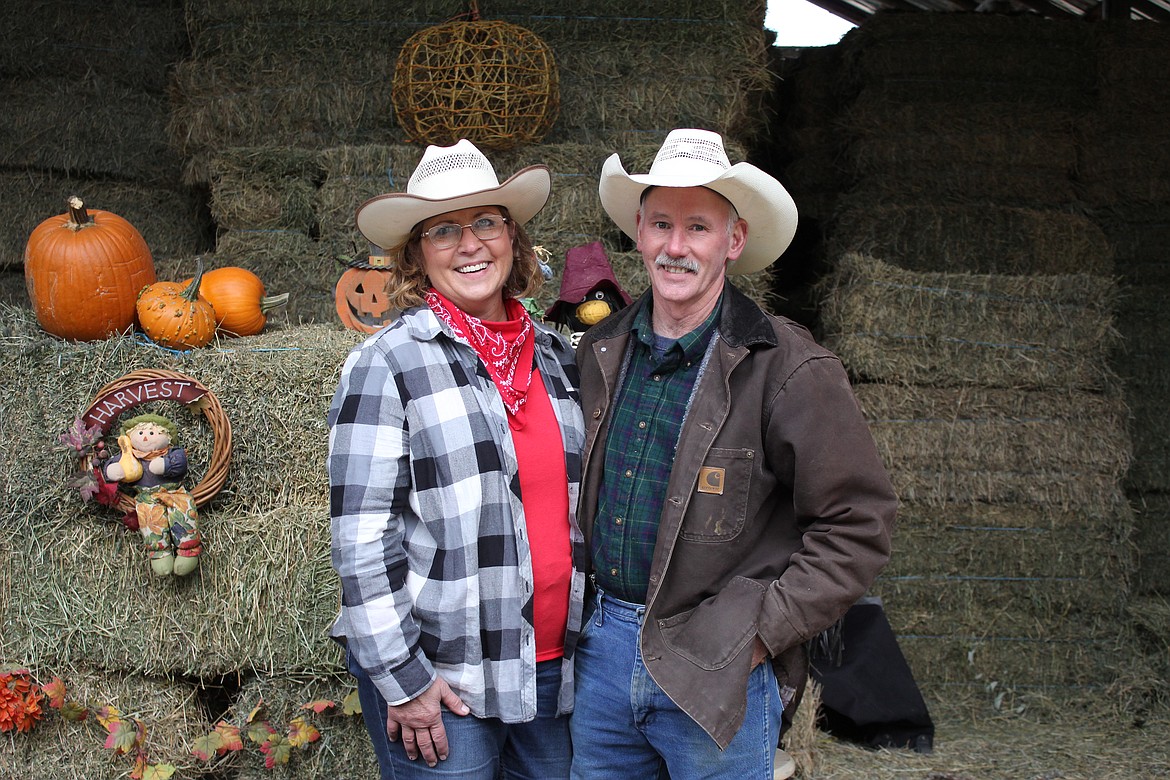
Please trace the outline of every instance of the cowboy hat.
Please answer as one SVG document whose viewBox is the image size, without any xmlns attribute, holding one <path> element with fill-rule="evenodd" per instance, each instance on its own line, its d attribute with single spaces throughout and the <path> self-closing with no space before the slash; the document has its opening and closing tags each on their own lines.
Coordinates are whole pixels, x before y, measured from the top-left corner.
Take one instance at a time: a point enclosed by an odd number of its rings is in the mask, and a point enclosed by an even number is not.
<svg viewBox="0 0 1170 780">
<path fill-rule="evenodd" d="M 675 129 L 668 134 L 648 173 L 643 175 L 631 175 L 626 172 L 617 154 L 612 155 L 604 162 L 599 185 L 600 199 L 605 210 L 616 225 L 630 238 L 637 240 L 636 216 L 643 191 L 649 187 L 705 187 L 725 197 L 749 225 L 747 243 L 740 257 L 728 267 L 727 274 L 747 274 L 766 268 L 784 252 L 795 235 L 798 217 L 795 202 L 780 182 L 755 166 L 745 162 L 730 165 L 720 134 L 696 129 Z"/>
<path fill-rule="evenodd" d="M 407 184 L 406 191 L 375 196 L 359 207 L 356 214 L 357 227 L 366 238 L 378 247 L 389 249 L 404 243 L 415 225 L 433 216 L 475 206 L 502 206 L 508 209 L 511 219 L 520 224 L 527 222 L 545 206 L 551 190 L 551 177 L 548 167 L 539 165 L 524 168 L 500 184 L 491 162 L 469 141 L 464 139 L 449 147 L 428 146 Z"/>
</svg>

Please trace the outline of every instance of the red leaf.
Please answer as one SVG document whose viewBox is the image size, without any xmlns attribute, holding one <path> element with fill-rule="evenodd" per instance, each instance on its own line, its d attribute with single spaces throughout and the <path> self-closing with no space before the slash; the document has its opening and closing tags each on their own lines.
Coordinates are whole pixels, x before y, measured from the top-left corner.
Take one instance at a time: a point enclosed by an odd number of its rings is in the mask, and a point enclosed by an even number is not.
<svg viewBox="0 0 1170 780">
<path fill-rule="evenodd" d="M 330 712 L 337 706 L 335 702 L 331 700 L 315 700 L 301 706 L 302 710 L 310 710 L 318 714 Z"/>
<path fill-rule="evenodd" d="M 41 687 L 48 699 L 50 707 L 57 709 L 61 709 L 64 704 L 64 698 L 66 694 L 66 689 L 62 680 L 58 677 L 54 677 L 50 683 Z"/>
<path fill-rule="evenodd" d="M 240 728 L 222 721 L 215 725 L 215 730 L 220 736 L 223 742 L 223 745 L 218 752 L 222 755 L 230 751 L 239 751 L 243 749 L 243 745 L 240 734 Z"/>
</svg>

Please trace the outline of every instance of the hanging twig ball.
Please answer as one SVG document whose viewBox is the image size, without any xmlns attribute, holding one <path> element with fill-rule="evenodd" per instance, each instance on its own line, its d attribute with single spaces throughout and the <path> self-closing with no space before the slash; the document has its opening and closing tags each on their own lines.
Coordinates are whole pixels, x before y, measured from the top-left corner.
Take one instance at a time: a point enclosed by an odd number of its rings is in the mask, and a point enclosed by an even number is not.
<svg viewBox="0 0 1170 780">
<path fill-rule="evenodd" d="M 558 73 L 552 51 L 540 37 L 524 28 L 504 21 L 452 21 L 419 31 L 405 42 L 397 60 L 391 99 L 399 122 L 412 140 L 437 145 L 451 145 L 464 138 L 483 148 L 504 149 L 541 140 L 555 122 L 559 109 Z"/>
</svg>

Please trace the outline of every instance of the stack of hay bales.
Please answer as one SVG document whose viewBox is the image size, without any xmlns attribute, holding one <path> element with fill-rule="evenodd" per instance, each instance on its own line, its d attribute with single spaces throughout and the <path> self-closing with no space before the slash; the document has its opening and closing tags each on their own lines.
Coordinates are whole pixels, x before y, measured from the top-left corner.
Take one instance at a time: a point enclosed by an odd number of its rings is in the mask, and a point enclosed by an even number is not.
<svg viewBox="0 0 1170 780">
<path fill-rule="evenodd" d="M 821 337 L 845 362 L 902 502 L 892 562 L 875 585 L 917 677 L 930 689 L 993 691 L 1013 707 L 1099 692 L 1126 672 L 1132 516 L 1121 485 L 1130 457 L 1125 410 L 1109 360 L 1117 339 L 1112 316 L 1116 295 L 1110 247 L 1098 225 L 1077 212 L 1073 176 L 1077 160 L 1076 123 L 1084 111 L 1092 72 L 1086 28 L 1025 15 L 879 14 L 842 40 L 840 56 L 847 85 L 840 116 L 852 188 L 837 201 L 827 240 L 830 271 L 822 283 Z"/>
<path fill-rule="evenodd" d="M 1078 187 L 1085 202 L 1092 207 L 1114 249 L 1122 294 L 1116 320 L 1125 345 L 1116 355 L 1116 365 L 1125 383 L 1135 458 L 1126 483 L 1138 512 L 1136 541 L 1141 557 L 1134 589 L 1138 593 L 1166 597 L 1170 592 L 1164 574 L 1170 564 L 1170 423 L 1164 409 L 1170 396 L 1170 337 L 1163 321 L 1170 306 L 1170 262 L 1166 253 L 1170 242 L 1170 153 L 1162 139 L 1170 119 L 1170 30 L 1165 25 L 1132 23 L 1104 25 L 1097 38 L 1096 57 L 1099 75 L 1097 111 L 1084 123 Z"/>
<path fill-rule="evenodd" d="M 269 287 L 276 293 L 302 283 L 311 299 L 290 300 L 289 319 L 323 321 L 333 319 L 332 285 L 341 272 L 337 257 L 364 258 L 371 249 L 353 226 L 355 208 L 372 195 L 403 190 L 424 148 L 397 125 L 390 96 L 397 53 L 409 36 L 467 11 L 466 4 L 452 0 L 425 0 L 389 5 L 368 0 L 270 0 L 262 1 L 188 2 L 192 57 L 180 64 L 174 86 L 173 141 L 183 156 L 188 182 L 207 184 L 220 234 L 214 265 L 266 266 Z M 602 239 L 620 280 L 635 293 L 644 285 L 640 263 L 597 204 L 596 187 L 602 161 L 616 150 L 631 169 L 646 165 L 664 136 L 672 127 L 697 126 L 723 132 L 737 160 L 760 129 L 758 105 L 769 84 L 762 25 L 764 2 L 661 3 L 590 0 L 557 7 L 528 0 L 503 0 L 482 8 L 483 18 L 514 23 L 534 32 L 552 48 L 559 72 L 560 108 L 558 119 L 542 143 L 505 151 L 486 150 L 502 179 L 526 164 L 547 163 L 554 173 L 552 201 L 531 227 L 535 242 L 550 251 L 555 272 L 570 247 Z M 767 271 L 742 281 L 752 295 L 763 302 L 770 289 Z M 550 305 L 557 295 L 555 281 L 537 303 Z M 296 266 L 295 279 L 281 279 L 289 265 Z"/>
<path fill-rule="evenodd" d="M 67 212 L 66 199 L 78 194 L 90 208 L 112 211 L 135 225 L 156 255 L 191 254 L 208 245 L 198 194 L 181 183 L 181 158 L 169 147 L 167 81 L 188 45 L 179 3 L 114 0 L 95 8 L 83 8 L 67 0 L 6 3 L 0 14 L 0 90 L 4 105 L 0 125 L 0 301 L 24 302 L 23 253 L 29 234 L 44 219 Z"/>
<path fill-rule="evenodd" d="M 1125 343 L 1114 359 L 1124 383 L 1135 457 L 1125 483 L 1136 514 L 1135 544 L 1139 561 L 1129 608 L 1143 642 L 1164 680 L 1170 673 L 1165 649 L 1170 640 L 1169 586 L 1164 578 L 1170 559 L 1170 439 L 1165 407 L 1170 395 L 1170 340 L 1162 323 L 1170 303 L 1170 269 L 1165 248 L 1170 240 L 1170 153 L 1162 140 L 1170 113 L 1167 69 L 1170 65 L 1170 32 L 1165 25 L 1149 23 L 1112 23 L 1101 27 L 1096 40 L 1098 110 L 1083 125 L 1078 187 L 1083 199 L 1092 207 L 1114 249 L 1121 294 L 1116 318 Z"/>
<path fill-rule="evenodd" d="M 327 477 L 325 473 L 326 412 L 344 357 L 362 336 L 333 325 L 310 325 L 234 340 L 224 346 L 177 354 L 121 338 L 74 345 L 44 336 L 27 308 L 0 307 L 5 327 L 0 377 L 6 389 L 0 404 L 9 456 L 0 492 L 0 568 L 5 574 L 0 596 L 0 662 L 31 667 L 44 681 L 60 675 L 76 697 L 93 706 L 110 703 L 146 724 L 151 760 L 180 766 L 178 777 L 260 777 L 264 759 L 255 745 L 209 765 L 190 755 L 195 742 L 221 717 L 240 726 L 262 698 L 273 726 L 282 730 L 306 702 L 327 698 L 340 702 L 353 685 L 345 673 L 340 649 L 326 635 L 339 604 L 339 585 L 331 567 Z M 233 448 L 227 483 L 199 515 L 207 549 L 199 570 L 188 579 L 161 579 L 151 575 L 139 535 L 123 527 L 116 512 L 88 503 L 68 483 L 79 464 L 53 446 L 103 384 L 142 368 L 165 369 L 192 376 L 214 393 L 231 425 Z M 130 769 L 103 748 L 104 732 L 95 724 L 66 724 L 54 712 L 30 734 L 12 738 L 13 751 L 0 751 L 0 776 L 114 778 Z M 309 716 L 322 732 L 321 742 L 292 757 L 289 777 L 370 777 L 377 773 L 360 718 Z M 195 486 L 209 467 L 214 437 L 210 425 L 175 402 L 155 401 L 134 408 L 174 419 L 192 465 L 187 487 Z"/>
</svg>

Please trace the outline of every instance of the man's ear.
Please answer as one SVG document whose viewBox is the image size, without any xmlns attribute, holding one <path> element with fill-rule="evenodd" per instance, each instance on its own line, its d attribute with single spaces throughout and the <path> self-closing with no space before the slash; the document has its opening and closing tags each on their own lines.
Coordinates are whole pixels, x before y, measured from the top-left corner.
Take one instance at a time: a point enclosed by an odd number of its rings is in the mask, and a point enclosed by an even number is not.
<svg viewBox="0 0 1170 780">
<path fill-rule="evenodd" d="M 728 254 L 728 262 L 733 261 L 738 259 L 745 247 L 748 234 L 748 223 L 742 219 L 738 219 L 731 232 Z"/>
</svg>

